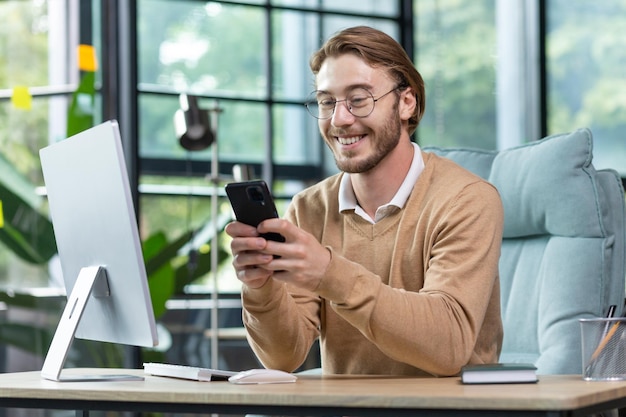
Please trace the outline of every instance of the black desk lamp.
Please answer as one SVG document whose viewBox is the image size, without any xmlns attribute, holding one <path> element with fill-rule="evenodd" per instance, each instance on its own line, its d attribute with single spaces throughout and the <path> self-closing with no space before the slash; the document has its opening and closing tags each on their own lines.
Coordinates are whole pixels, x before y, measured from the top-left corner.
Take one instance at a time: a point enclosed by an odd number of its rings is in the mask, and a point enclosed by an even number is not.
<svg viewBox="0 0 626 417">
<path fill-rule="evenodd" d="M 197 151 L 207 149 L 215 140 L 215 136 L 213 132 L 209 115 L 209 110 L 201 109 L 198 104 L 198 100 L 196 96 L 184 94 L 180 94 L 180 101 L 181 108 L 175 113 L 174 120 L 175 131 L 181 146 L 185 149 L 191 151 Z"/>
</svg>

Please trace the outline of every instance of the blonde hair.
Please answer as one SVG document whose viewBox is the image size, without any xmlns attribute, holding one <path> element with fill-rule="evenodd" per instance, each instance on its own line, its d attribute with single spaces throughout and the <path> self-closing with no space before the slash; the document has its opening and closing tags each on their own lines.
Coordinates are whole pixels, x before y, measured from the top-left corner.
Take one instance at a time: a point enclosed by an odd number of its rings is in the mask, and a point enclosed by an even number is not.
<svg viewBox="0 0 626 417">
<path fill-rule="evenodd" d="M 410 87 L 415 95 L 417 104 L 414 112 L 409 121 L 409 135 L 414 133 L 423 115 L 425 107 L 425 89 L 423 79 L 413 64 L 406 52 L 398 42 L 382 31 L 366 26 L 357 26 L 340 31 L 326 41 L 322 47 L 311 56 L 310 65 L 313 74 L 317 75 L 325 59 L 329 57 L 335 57 L 349 53 L 358 56 L 371 66 L 386 69 L 397 82 L 400 87 Z"/>
</svg>

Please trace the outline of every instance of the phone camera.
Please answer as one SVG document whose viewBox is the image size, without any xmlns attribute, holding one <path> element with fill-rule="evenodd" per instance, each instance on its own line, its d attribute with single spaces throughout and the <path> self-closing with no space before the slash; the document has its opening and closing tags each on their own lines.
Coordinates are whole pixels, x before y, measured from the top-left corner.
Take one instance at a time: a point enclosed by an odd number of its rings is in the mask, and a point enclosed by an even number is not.
<svg viewBox="0 0 626 417">
<path fill-rule="evenodd" d="M 262 205 L 265 204 L 264 197 L 261 187 L 257 186 L 252 186 L 247 189 L 250 200 L 256 203 L 258 203 Z"/>
</svg>

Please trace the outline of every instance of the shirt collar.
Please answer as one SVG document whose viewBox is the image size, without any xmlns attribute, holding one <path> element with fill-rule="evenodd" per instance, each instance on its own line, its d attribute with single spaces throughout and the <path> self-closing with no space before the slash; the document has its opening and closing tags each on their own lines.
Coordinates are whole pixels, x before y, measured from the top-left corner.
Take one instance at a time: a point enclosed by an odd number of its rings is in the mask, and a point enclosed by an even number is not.
<svg viewBox="0 0 626 417">
<path fill-rule="evenodd" d="M 424 163 L 420 148 L 418 144 L 412 142 L 414 149 L 414 156 L 410 167 L 405 178 L 400 187 L 392 199 L 386 204 L 378 208 L 375 220 L 371 219 L 357 203 L 351 181 L 350 174 L 344 173 L 341 180 L 338 193 L 339 205 L 339 211 L 342 212 L 349 210 L 353 210 L 368 221 L 373 223 L 383 217 L 390 212 L 389 207 L 393 206 L 399 209 L 403 208 L 419 176 L 424 168 Z"/>
</svg>

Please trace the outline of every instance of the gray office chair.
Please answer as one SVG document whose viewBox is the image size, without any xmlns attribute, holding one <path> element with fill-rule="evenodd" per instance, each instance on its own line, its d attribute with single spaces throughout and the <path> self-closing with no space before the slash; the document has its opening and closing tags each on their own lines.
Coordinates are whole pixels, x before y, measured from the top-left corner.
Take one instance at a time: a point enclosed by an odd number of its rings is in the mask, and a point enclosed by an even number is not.
<svg viewBox="0 0 626 417">
<path fill-rule="evenodd" d="M 622 313 L 625 291 L 626 238 L 624 192 L 619 175 L 612 170 L 596 170 L 592 163 L 592 136 L 590 130 L 582 129 L 569 134 L 560 134 L 502 151 L 424 147 L 425 151 L 432 152 L 451 159 L 494 184 L 500 192 L 504 207 L 505 220 L 500 269 L 504 339 L 500 362 L 531 362 L 537 366 L 539 374 L 580 374 L 582 370 L 580 332 L 578 319 L 604 316 L 610 304 L 616 305 L 618 314 Z"/>
</svg>

